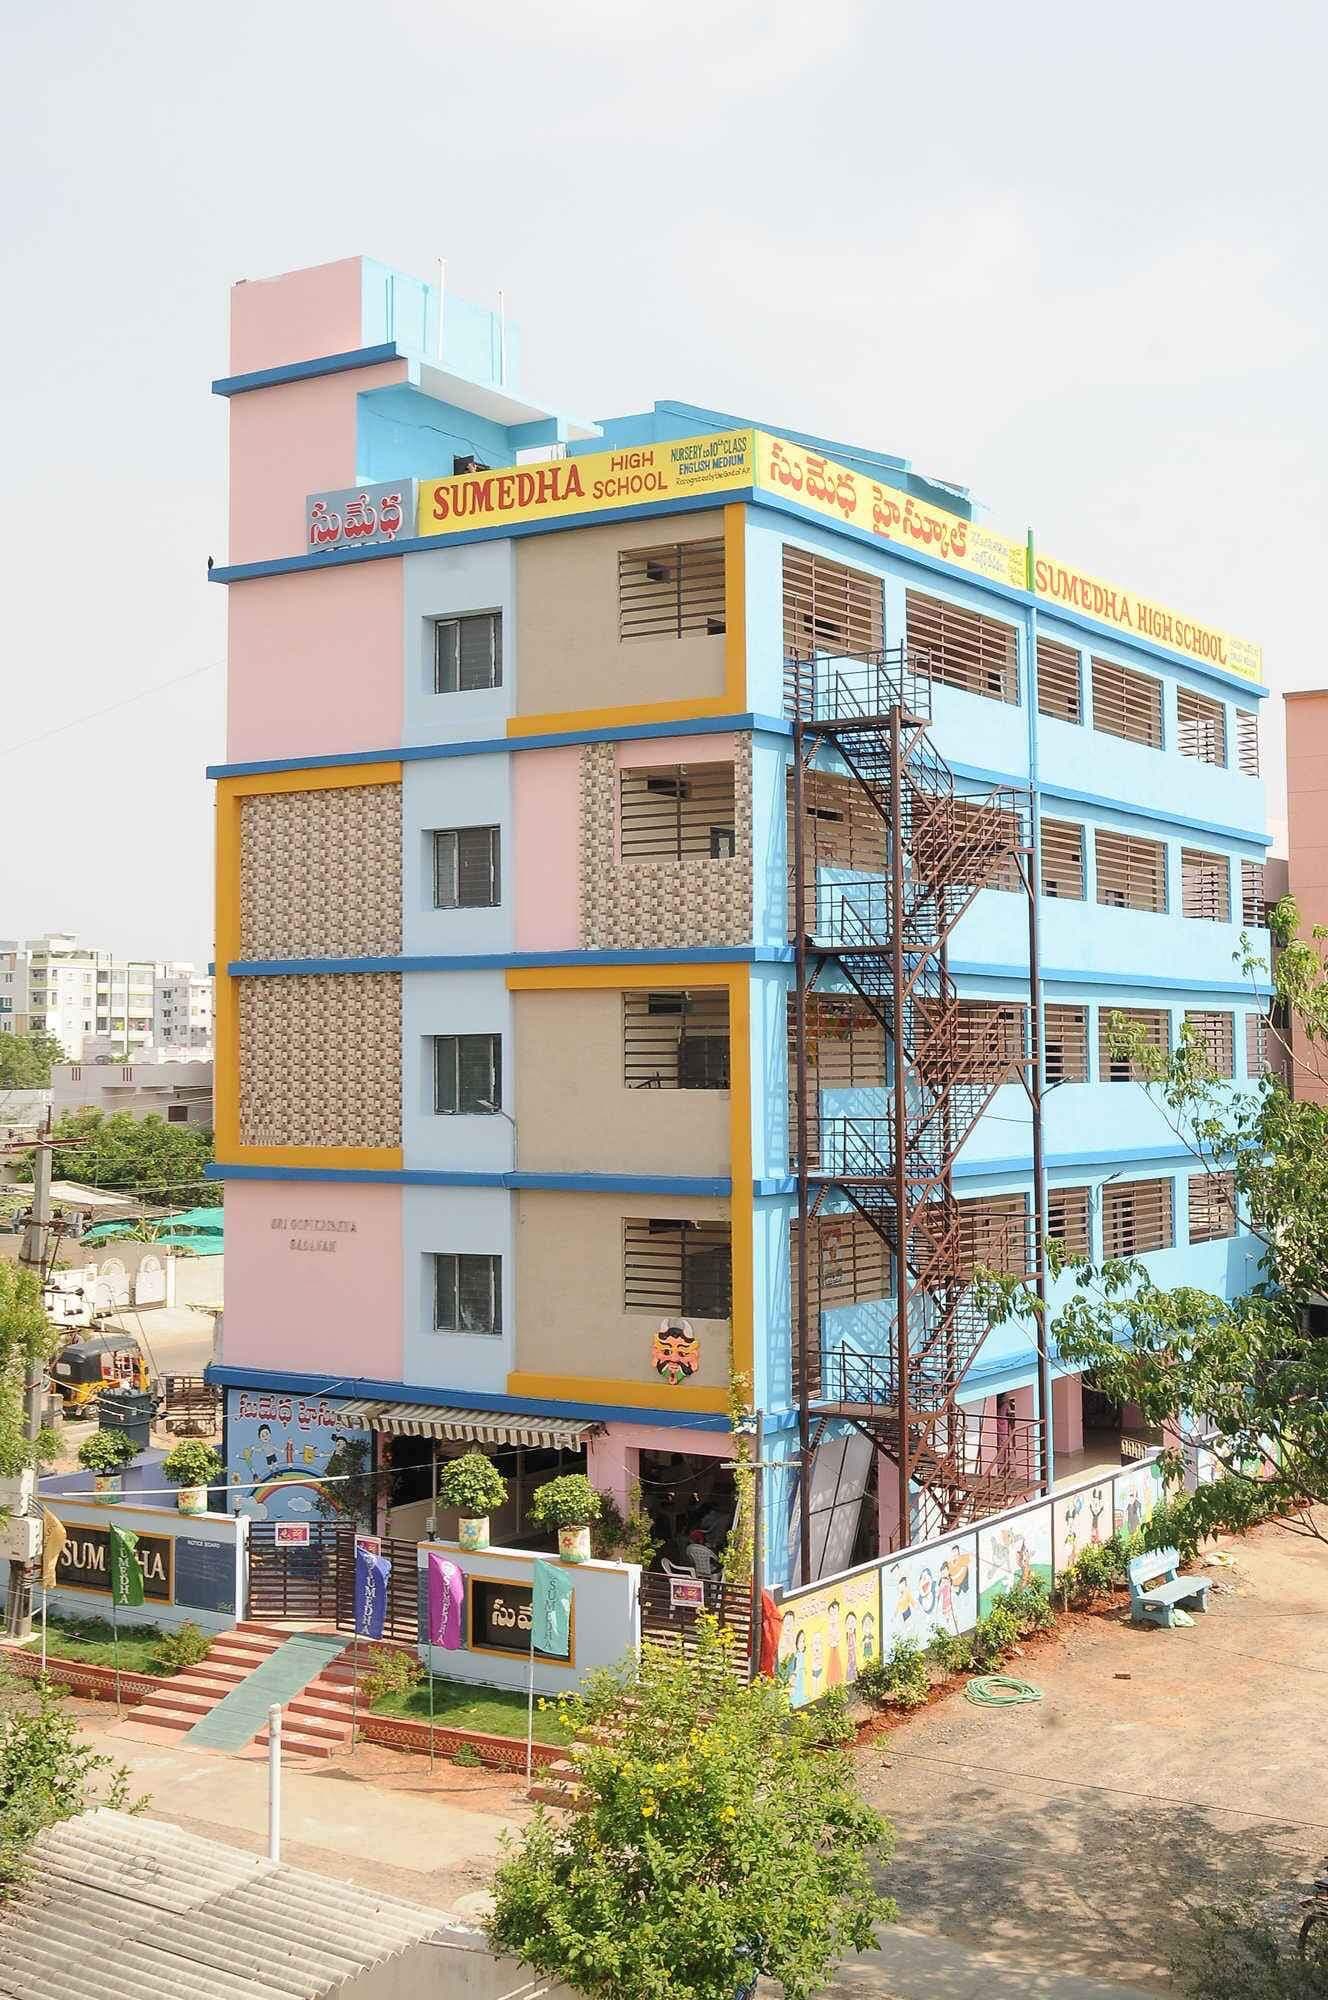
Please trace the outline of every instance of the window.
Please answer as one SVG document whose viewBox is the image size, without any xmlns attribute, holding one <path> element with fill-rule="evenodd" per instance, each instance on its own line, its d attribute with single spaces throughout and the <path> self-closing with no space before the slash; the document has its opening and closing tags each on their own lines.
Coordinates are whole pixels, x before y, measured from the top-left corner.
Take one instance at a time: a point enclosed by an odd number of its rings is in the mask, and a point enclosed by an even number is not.
<svg viewBox="0 0 1328 2000">
<path fill-rule="evenodd" d="M 620 849 L 622 861 L 704 858 L 719 858 L 734 852 L 736 843 L 734 767 L 730 762 L 622 771 L 620 785 Z"/>
<path fill-rule="evenodd" d="M 1240 862 L 1242 919 L 1243 924 L 1254 926 L 1264 926 L 1267 921 L 1267 911 L 1264 895 L 1264 871 L 1261 863 L 1244 860 Z"/>
<path fill-rule="evenodd" d="M 441 1252 L 434 1256 L 434 1327 L 437 1331 L 498 1336 L 502 1331 L 501 1286 L 501 1256 Z"/>
<path fill-rule="evenodd" d="M 1080 655 L 1074 648 L 1039 636 L 1036 643 L 1039 713 L 1075 724 L 1083 722 L 1080 663 Z"/>
<path fill-rule="evenodd" d="M 438 1114 L 492 1114 L 501 1108 L 501 1037 L 495 1033 L 433 1036 L 434 1064 L 434 1111 Z"/>
<path fill-rule="evenodd" d="M 1210 1073 L 1215 1077 L 1229 1078 L 1234 1076 L 1234 1016 L 1232 1012 L 1199 1010 L 1186 1010 L 1184 1020 L 1194 1040 L 1204 1053 Z"/>
<path fill-rule="evenodd" d="M 720 634 L 725 631 L 725 572 L 723 539 L 709 540 L 619 551 L 619 635 L 621 641 L 694 635 Z"/>
<path fill-rule="evenodd" d="M 167 1108 L 167 1122 L 175 1123 L 188 1122 L 188 1106 L 183 1104 L 169 1104 Z"/>
<path fill-rule="evenodd" d="M 1132 1183 L 1104 1183 L 1102 1191 L 1103 1209 L 1103 1252 L 1107 1258 L 1130 1258 L 1143 1253 L 1172 1246 L 1173 1237 L 1172 1206 L 1172 1183 L 1170 1178 Z"/>
<path fill-rule="evenodd" d="M 1273 1025 L 1268 1016 L 1262 1013 L 1250 1012 L 1246 1014 L 1246 1069 L 1248 1077 L 1255 1079 L 1271 1074 L 1285 1076 L 1286 1058 L 1283 1046 L 1274 1033 Z"/>
<path fill-rule="evenodd" d="M 1084 1006 L 1048 1004 L 1044 1010 L 1044 1036 L 1043 1063 L 1046 1085 L 1088 1080 L 1087 1010 Z"/>
<path fill-rule="evenodd" d="M 1099 1067 L 1101 1082 L 1147 1081 L 1149 1073 L 1145 1066 L 1133 1060 L 1124 1042 L 1140 1032 L 1146 1047 L 1165 1056 L 1170 1053 L 1170 1018 L 1166 1009 L 1113 1009 L 1102 1007 L 1099 1012 Z"/>
<path fill-rule="evenodd" d="M 500 829 L 494 825 L 435 831 L 433 835 L 434 855 L 434 901 L 437 908 L 462 908 L 495 907 L 500 903 Z"/>
<path fill-rule="evenodd" d="M 1019 700 L 1016 629 L 960 605 L 909 590 L 906 598 L 907 641 L 910 652 L 926 656 L 916 662 L 933 680 L 976 694 L 1015 705 Z"/>
<path fill-rule="evenodd" d="M 1085 895 L 1084 844 L 1084 830 L 1082 826 L 1053 820 L 1043 820 L 1041 828 L 1041 885 L 1044 896 L 1062 899 L 1083 900 Z"/>
<path fill-rule="evenodd" d="M 1032 1262 L 1029 1234 L 1027 1198 L 1023 1195 L 982 1197 L 958 1202 L 960 1272 L 970 1279 L 980 1266 L 1012 1277 L 1026 1275 Z"/>
<path fill-rule="evenodd" d="M 1236 1227 L 1234 1181 L 1231 1173 L 1205 1173 L 1189 1177 L 1189 1242 L 1193 1244 L 1233 1237 Z"/>
<path fill-rule="evenodd" d="M 436 693 L 451 693 L 497 688 L 502 685 L 501 614 L 495 611 L 437 620 L 434 626 L 434 685 Z"/>
<path fill-rule="evenodd" d="M 1260 776 L 1260 761 L 1258 715 L 1254 712 L 1235 709 L 1236 760 L 1238 769 L 1242 774 L 1253 777 Z"/>
<path fill-rule="evenodd" d="M 1089 1224 L 1089 1191 L 1086 1187 L 1049 1187 L 1047 1195 L 1047 1236 L 1057 1241 L 1064 1257 L 1068 1259 L 1087 1259 L 1090 1253 Z"/>
<path fill-rule="evenodd" d="M 881 651 L 884 645 L 881 579 L 855 570 L 811 552 L 785 545 L 783 549 L 783 634 L 785 658 L 810 659 L 819 654 L 831 657 L 868 657 Z"/>
<path fill-rule="evenodd" d="M 1182 915 L 1187 918 L 1225 922 L 1230 922 L 1230 872 L 1227 856 L 1199 850 L 1181 849 Z"/>
<path fill-rule="evenodd" d="M 881 1021 L 857 995 L 838 995 L 814 990 L 807 995 L 807 1028 L 809 1063 L 809 1085 L 814 1089 L 880 1087 L 886 1083 L 885 1037 Z M 794 1008 L 789 1006 L 789 1075 L 792 1088 L 796 1073 Z"/>
<path fill-rule="evenodd" d="M 1226 766 L 1226 729 L 1225 708 L 1223 704 L 1185 687 L 1177 687 L 1177 747 L 1182 754 L 1212 765 Z"/>
<path fill-rule="evenodd" d="M 1159 913 L 1167 909 L 1165 848 L 1162 843 L 1099 828 L 1094 833 L 1096 872 L 1096 899 L 1099 905 Z"/>
<path fill-rule="evenodd" d="M 974 882 L 987 889 L 1018 891 L 1023 884 L 1017 855 L 1027 847 L 1022 817 L 1017 810 L 969 798 L 919 794 L 913 799 L 911 852 L 915 870 L 922 879 L 943 882 Z"/>
<path fill-rule="evenodd" d="M 1162 690 L 1160 682 L 1110 661 L 1094 657 L 1092 661 L 1093 728 L 1137 743 L 1160 748 L 1162 744 Z"/>
<path fill-rule="evenodd" d="M 809 1317 L 815 1326 L 822 1310 L 887 1298 L 892 1280 L 892 1253 L 880 1233 L 861 1216 L 845 1214 L 814 1218 L 809 1233 Z M 797 1297 L 797 1245 L 795 1231 L 791 1238 L 792 1296 Z"/>
<path fill-rule="evenodd" d="M 725 989 L 699 989 L 695 991 L 626 992 L 623 996 L 624 1048 L 624 1080 L 628 1089 L 729 1089 L 729 998 Z"/>
<path fill-rule="evenodd" d="M 1018 1080 L 1026 1055 L 1027 1024 L 1025 1008 L 993 1002 L 964 1000 L 956 1003 L 953 1054 L 963 1078 L 988 1082 Z M 919 1056 L 919 1069 L 926 1070 L 925 1049 Z M 943 1070 L 948 1069 L 948 1061 L 942 1057 Z"/>
<path fill-rule="evenodd" d="M 731 1312 L 732 1278 L 730 1224 L 670 1220 L 626 1218 L 624 1224 L 625 1311 L 680 1315 L 703 1319 L 727 1319 Z"/>
</svg>

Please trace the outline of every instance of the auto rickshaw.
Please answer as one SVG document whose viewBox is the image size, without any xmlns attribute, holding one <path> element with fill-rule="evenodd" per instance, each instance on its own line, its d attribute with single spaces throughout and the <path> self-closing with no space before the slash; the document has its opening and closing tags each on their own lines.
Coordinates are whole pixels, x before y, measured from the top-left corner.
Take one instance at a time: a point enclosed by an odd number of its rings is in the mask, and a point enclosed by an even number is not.
<svg viewBox="0 0 1328 2000">
<path fill-rule="evenodd" d="M 66 1345 L 50 1366 L 52 1387 L 61 1395 L 67 1413 L 91 1405 L 106 1389 L 152 1390 L 150 1366 L 137 1340 L 130 1334 L 119 1331 L 95 1336 Z"/>
</svg>

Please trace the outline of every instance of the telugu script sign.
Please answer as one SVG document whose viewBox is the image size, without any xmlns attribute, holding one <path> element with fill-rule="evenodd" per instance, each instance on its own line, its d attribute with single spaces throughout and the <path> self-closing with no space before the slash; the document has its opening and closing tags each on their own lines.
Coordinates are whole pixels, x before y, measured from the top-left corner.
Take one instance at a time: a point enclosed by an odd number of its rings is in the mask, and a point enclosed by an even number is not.
<svg viewBox="0 0 1328 2000">
<path fill-rule="evenodd" d="M 416 482 L 411 479 L 311 495 L 306 498 L 306 549 L 311 553 L 334 553 L 390 544 L 412 533 L 416 510 Z"/>
<path fill-rule="evenodd" d="M 532 1586 L 507 1580 L 472 1576 L 469 1580 L 469 1613 L 467 1621 L 467 1644 L 471 1650 L 487 1650 L 528 1656 L 531 1648 Z M 537 1645 L 534 1650 L 538 1658 L 563 1660 L 565 1656 L 548 1654 Z"/>
</svg>

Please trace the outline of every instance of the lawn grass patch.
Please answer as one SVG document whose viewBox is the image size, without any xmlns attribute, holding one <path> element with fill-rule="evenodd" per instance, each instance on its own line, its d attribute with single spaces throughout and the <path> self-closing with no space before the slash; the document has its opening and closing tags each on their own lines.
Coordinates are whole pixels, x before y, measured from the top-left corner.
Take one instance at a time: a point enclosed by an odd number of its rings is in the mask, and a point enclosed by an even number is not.
<svg viewBox="0 0 1328 2000">
<path fill-rule="evenodd" d="M 116 1658 L 111 1621 L 103 1617 L 51 1612 L 48 1617 L 47 1652 L 50 1659 L 114 1667 Z M 163 1633 L 155 1625 L 118 1621 L 120 1669 L 159 1676 L 168 1671 L 162 1667 L 157 1656 Z M 34 1636 L 25 1650 L 40 1655 L 40 1618 L 34 1620 Z"/>
<path fill-rule="evenodd" d="M 527 1722 L 527 1698 L 523 1692 L 477 1687 L 436 1676 L 433 1687 L 435 1725 L 519 1739 L 525 1738 Z M 429 1715 L 429 1682 L 424 1678 L 407 1693 L 384 1694 L 371 1705 L 373 1714 L 408 1718 L 428 1724 Z M 534 1740 L 544 1744 L 565 1745 L 571 1740 L 556 1705 L 541 1707 L 537 1696 L 534 1714 Z"/>
</svg>

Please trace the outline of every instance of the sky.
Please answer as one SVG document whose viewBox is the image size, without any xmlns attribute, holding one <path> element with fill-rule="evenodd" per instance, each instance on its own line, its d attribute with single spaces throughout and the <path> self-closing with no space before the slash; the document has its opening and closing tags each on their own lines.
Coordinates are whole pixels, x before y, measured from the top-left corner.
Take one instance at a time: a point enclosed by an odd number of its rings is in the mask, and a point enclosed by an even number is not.
<svg viewBox="0 0 1328 2000">
<path fill-rule="evenodd" d="M 225 560 L 225 406 L 208 388 L 224 370 L 230 284 L 361 252 L 430 278 L 445 255 L 451 291 L 505 308 L 520 328 L 524 388 L 590 418 L 682 399 L 908 456 L 919 471 L 970 486 L 994 524 L 1155 599 L 1261 643 L 1274 690 L 1328 682 L 1315 606 L 1328 527 L 1323 325 L 1328 299 L 1321 81 L 1328 52 L 1328 10 L 1310 5 L 1150 4 L 900 7 L 887 0 L 712 0 L 691 9 L 630 0 L 277 4 L 229 0 L 226 7 L 52 0 L 8 15 L 3 76 L 0 546 L 6 555 L 0 602 L 0 937 L 64 928 L 137 956 L 211 958 L 211 802 L 203 766 L 223 755 L 224 588 L 206 583 L 207 556 Z M 1272 815 L 1281 815 L 1281 701 L 1264 730 Z"/>
</svg>

